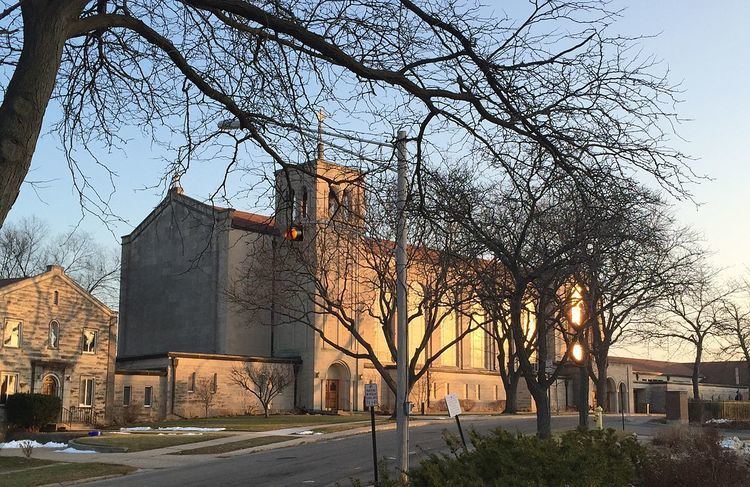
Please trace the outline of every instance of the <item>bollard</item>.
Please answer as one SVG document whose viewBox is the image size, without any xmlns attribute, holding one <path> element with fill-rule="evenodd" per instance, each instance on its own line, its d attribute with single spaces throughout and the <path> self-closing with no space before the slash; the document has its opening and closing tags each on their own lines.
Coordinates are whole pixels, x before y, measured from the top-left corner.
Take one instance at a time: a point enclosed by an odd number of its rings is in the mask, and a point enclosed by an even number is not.
<svg viewBox="0 0 750 487">
<path fill-rule="evenodd" d="M 603 429 L 603 410 L 601 406 L 597 406 L 596 411 L 595 409 L 596 417 L 596 424 L 598 429 L 601 430 Z"/>
</svg>

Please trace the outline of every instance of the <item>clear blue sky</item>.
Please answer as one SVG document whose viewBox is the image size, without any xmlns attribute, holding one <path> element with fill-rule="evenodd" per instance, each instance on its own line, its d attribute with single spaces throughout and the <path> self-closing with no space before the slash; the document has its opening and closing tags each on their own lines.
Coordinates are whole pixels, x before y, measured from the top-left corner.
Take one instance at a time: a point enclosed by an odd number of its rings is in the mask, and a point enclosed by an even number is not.
<svg viewBox="0 0 750 487">
<path fill-rule="evenodd" d="M 703 205 L 678 204 L 678 213 L 681 220 L 704 232 L 709 245 L 715 252 L 716 264 L 740 270 L 750 262 L 745 250 L 750 236 L 748 184 L 749 177 L 747 141 L 750 134 L 750 61 L 748 55 L 750 32 L 746 25 L 750 15 L 750 1 L 709 2 L 696 0 L 627 1 L 617 1 L 612 5 L 626 7 L 622 20 L 612 29 L 627 34 L 658 34 L 657 38 L 642 40 L 645 51 L 654 54 L 668 64 L 673 82 L 682 82 L 684 102 L 678 108 L 680 115 L 691 120 L 680 127 L 680 133 L 687 140 L 677 145 L 698 159 L 694 165 L 697 172 L 706 173 L 715 179 L 693 189 L 697 199 Z M 143 189 L 158 183 L 162 174 L 164 153 L 139 133 L 131 133 L 126 155 L 116 152 L 102 157 L 117 171 L 116 192 L 112 198 L 112 209 L 128 223 L 111 225 L 111 231 L 95 218 L 87 216 L 81 225 L 103 242 L 113 245 L 151 210 L 163 196 L 163 188 Z M 29 179 L 54 181 L 35 191 L 26 184 L 9 217 L 11 221 L 26 216 L 35 215 L 49 222 L 56 231 L 77 224 L 82 214 L 56 136 L 45 136 L 39 142 Z M 220 170 L 205 164 L 187 175 L 182 182 L 187 192 L 198 197 L 207 197 Z M 496 8 L 508 8 L 508 2 L 496 0 Z M 109 189 L 99 174 L 97 179 L 106 193 Z"/>
</svg>

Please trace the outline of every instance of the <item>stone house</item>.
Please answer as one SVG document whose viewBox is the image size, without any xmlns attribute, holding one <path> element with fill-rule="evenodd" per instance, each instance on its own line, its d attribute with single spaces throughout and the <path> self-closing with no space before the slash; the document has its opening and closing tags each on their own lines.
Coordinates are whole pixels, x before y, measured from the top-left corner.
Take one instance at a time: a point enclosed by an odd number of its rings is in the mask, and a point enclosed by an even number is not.
<svg viewBox="0 0 750 487">
<path fill-rule="evenodd" d="M 77 284 L 58 266 L 48 266 L 47 271 L 32 277 L 0 280 L 0 325 L 2 329 L 0 347 L 0 427 L 4 421 L 5 413 L 3 405 L 7 397 L 15 392 L 42 393 L 61 397 L 63 408 L 60 422 L 96 424 L 106 422 L 114 390 L 114 363 L 116 347 L 117 314 Z"/>
</svg>

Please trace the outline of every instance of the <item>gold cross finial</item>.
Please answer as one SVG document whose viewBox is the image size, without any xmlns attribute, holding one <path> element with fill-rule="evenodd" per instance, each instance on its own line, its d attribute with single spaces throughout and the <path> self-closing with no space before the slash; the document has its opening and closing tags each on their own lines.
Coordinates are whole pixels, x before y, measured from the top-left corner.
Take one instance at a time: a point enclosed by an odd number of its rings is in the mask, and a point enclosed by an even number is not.
<svg viewBox="0 0 750 487">
<path fill-rule="evenodd" d="M 323 131 L 323 122 L 326 117 L 325 111 L 321 107 L 316 113 L 318 121 L 318 130 L 317 153 L 317 161 L 321 163 L 324 159 Z"/>
</svg>

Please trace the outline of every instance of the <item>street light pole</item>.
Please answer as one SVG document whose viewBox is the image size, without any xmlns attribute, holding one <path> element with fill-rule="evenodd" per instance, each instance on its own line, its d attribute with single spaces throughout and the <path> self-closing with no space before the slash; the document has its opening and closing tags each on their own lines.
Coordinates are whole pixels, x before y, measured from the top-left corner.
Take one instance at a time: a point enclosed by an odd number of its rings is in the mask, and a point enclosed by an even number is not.
<svg viewBox="0 0 750 487">
<path fill-rule="evenodd" d="M 408 341 L 407 318 L 406 257 L 407 234 L 405 218 L 405 213 L 407 194 L 407 169 L 406 130 L 398 130 L 396 143 L 397 149 L 397 216 L 396 247 L 397 294 L 396 298 L 397 306 L 397 390 L 396 399 L 397 461 L 400 474 L 404 478 L 408 470 L 408 418 L 409 407 L 407 394 L 408 376 Z"/>
</svg>

